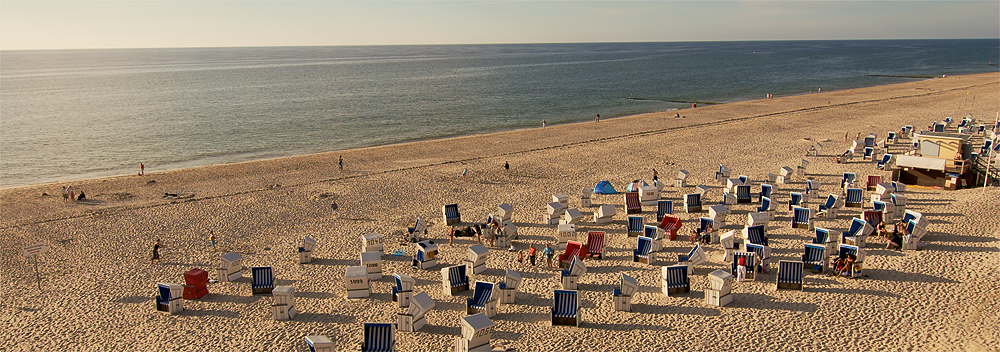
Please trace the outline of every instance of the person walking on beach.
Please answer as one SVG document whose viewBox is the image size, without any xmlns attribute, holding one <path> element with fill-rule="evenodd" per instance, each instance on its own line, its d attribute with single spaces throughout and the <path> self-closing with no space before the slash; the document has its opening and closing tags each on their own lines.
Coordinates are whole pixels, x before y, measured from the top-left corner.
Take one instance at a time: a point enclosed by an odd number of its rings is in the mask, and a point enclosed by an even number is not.
<svg viewBox="0 0 1000 352">
<path fill-rule="evenodd" d="M 338 162 L 339 166 L 339 170 L 342 172 L 344 168 L 343 157 L 341 156 L 339 156 L 339 160 Z"/>
<path fill-rule="evenodd" d="M 844 141 L 844 143 L 847 143 L 848 141 L 849 132 L 845 132 Z"/>
<path fill-rule="evenodd" d="M 151 260 L 151 265 L 153 261 L 155 261 L 161 264 L 160 256 L 159 252 L 161 244 L 160 239 L 157 239 L 153 247 L 152 255 Z"/>
<path fill-rule="evenodd" d="M 549 268 L 552 267 L 552 261 L 554 254 L 554 250 L 551 246 L 550 244 L 546 244 L 546 246 L 544 250 L 543 249 L 543 254 L 546 258 L 547 262 L 547 266 L 545 267 Z"/>
<path fill-rule="evenodd" d="M 654 181 L 654 185 L 658 180 L 658 173 L 656 169 L 654 167 L 652 170 L 652 180 Z"/>
<path fill-rule="evenodd" d="M 63 186 L 62 193 L 64 201 L 65 202 L 69 201 L 69 192 L 67 188 L 67 186 Z"/>
<path fill-rule="evenodd" d="M 144 174 L 144 164 L 142 163 L 140 163 L 140 169 L 139 176 L 143 176 Z"/>
<path fill-rule="evenodd" d="M 543 119 L 542 122 L 542 127 L 546 127 L 546 120 Z"/>
<path fill-rule="evenodd" d="M 595 118 L 595 122 L 599 122 L 600 120 L 600 114 L 597 114 Z"/>
<path fill-rule="evenodd" d="M 216 239 L 213 230 L 210 230 L 210 236 L 209 240 L 214 252 L 217 252 L 216 243 Z"/>
<path fill-rule="evenodd" d="M 451 226 L 449 230 L 449 246 L 454 247 L 453 242 L 454 242 L 455 234 L 455 227 L 453 226 Z"/>
<path fill-rule="evenodd" d="M 536 261 L 537 251 L 533 244 L 529 246 L 529 260 L 532 267 L 536 267 Z"/>
<path fill-rule="evenodd" d="M 509 176 L 510 165 L 509 164 L 506 160 L 504 166 L 505 171 L 505 175 L 508 176 Z"/>
<path fill-rule="evenodd" d="M 461 174 L 461 175 L 464 181 L 465 178 L 466 180 L 467 171 L 467 167 L 465 170 L 464 168 Z"/>
<path fill-rule="evenodd" d="M 67 188 L 68 192 L 68 196 L 70 202 L 75 201 L 75 190 L 71 187 L 73 186 L 70 186 Z"/>
</svg>

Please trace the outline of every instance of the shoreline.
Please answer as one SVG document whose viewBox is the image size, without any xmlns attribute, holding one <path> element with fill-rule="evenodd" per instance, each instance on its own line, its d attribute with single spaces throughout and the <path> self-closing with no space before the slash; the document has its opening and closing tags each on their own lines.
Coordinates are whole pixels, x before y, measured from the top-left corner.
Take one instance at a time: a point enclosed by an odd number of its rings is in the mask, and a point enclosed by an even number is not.
<svg viewBox="0 0 1000 352">
<path fill-rule="evenodd" d="M 397 351 L 443 351 L 462 332 L 458 322 L 472 293 L 443 294 L 440 269 L 463 263 L 475 239 L 460 236 L 451 247 L 441 205 L 459 203 L 463 225 L 482 221 L 502 203 L 511 204 L 519 238 L 513 242 L 517 251 L 555 243 L 556 227 L 541 223 L 552 194 L 569 195 L 569 205 L 588 217 L 597 208 L 580 206 L 580 190 L 607 179 L 619 190 L 630 180 L 649 179 L 654 167 L 663 181 L 670 181 L 681 168 L 690 172 L 687 188 L 665 187 L 660 199 L 671 200 L 684 226 L 677 241 L 664 240 L 657 264 L 634 263 L 635 238 L 628 235 L 621 195 L 593 195 L 593 202 L 618 208 L 611 224 L 579 223 L 576 241 L 586 241 L 588 231 L 606 231 L 603 259 L 586 259 L 587 273 L 580 277 L 581 327 L 550 327 L 552 290 L 560 287 L 560 270 L 517 263 L 517 253 L 490 247 L 485 270 L 471 280 L 504 282 L 506 268 L 523 275 L 515 304 L 498 304 L 491 349 L 524 351 L 601 350 L 683 350 L 698 346 L 712 350 L 951 350 L 990 351 L 1000 343 L 1000 314 L 989 299 L 999 288 L 994 274 L 1000 258 L 1000 215 L 995 211 L 1000 188 L 949 190 L 907 189 L 907 209 L 923 213 L 928 222 L 923 251 L 886 251 L 884 240 L 869 238 L 863 277 L 852 279 L 805 273 L 803 291 L 775 290 L 776 264 L 750 282 L 733 283 L 734 302 L 721 308 L 704 304 L 708 272 L 730 268 L 718 243 L 704 246 L 708 261 L 695 267 L 689 294 L 665 296 L 661 291 L 661 270 L 694 247 L 685 237 L 706 212 L 685 213 L 679 205 L 696 184 L 708 185 L 705 204 L 717 204 L 724 188 L 712 178 L 720 163 L 751 179 L 753 193 L 768 173 L 809 160 L 809 174 L 823 193 L 839 194 L 842 172 L 890 177 L 865 159 L 839 165 L 832 159 L 848 145 L 841 141 L 845 133 L 885 133 L 905 124 L 923 126 L 946 116 L 964 117 L 966 94 L 982 94 L 972 113 L 991 120 L 1000 106 L 1000 74 L 994 73 L 719 105 L 688 110 L 687 119 L 673 119 L 673 113 L 644 114 L 614 119 L 265 160 L 74 182 L 91 200 L 65 203 L 59 196 L 59 184 L 0 190 L 0 269 L 4 274 L 0 322 L 11 337 L 0 342 L 3 350 L 81 349 L 134 350 L 307 350 L 303 336 L 326 335 L 335 341 L 334 350 L 358 350 L 363 322 L 392 322 L 402 310 L 390 299 L 394 272 L 415 278 L 414 293 L 425 292 L 436 302 L 420 332 L 395 332 Z M 221 254 L 232 251 L 242 254 L 244 280 L 210 283 L 204 299 L 183 301 L 185 311 L 175 315 L 155 311 L 152 297 L 157 282 L 183 284 L 182 273 L 196 267 L 215 273 Z M 801 258 L 803 245 L 816 236 L 812 231 L 789 227 L 791 215 L 783 206 L 790 194 L 806 187 L 801 176 L 775 189 L 776 216 L 767 230 L 773 261 Z M 346 299 L 345 268 L 358 265 L 363 233 L 383 234 L 382 279 L 372 281 L 370 298 Z M 294 287 L 297 317 L 277 322 L 271 315 L 272 297 L 251 294 L 248 266 L 272 266 L 276 285 Z M 438 265 L 426 271 L 410 267 L 413 246 L 397 244 L 393 234 L 406 229 L 419 216 L 429 224 L 425 238 L 439 244 Z M 624 273 L 639 283 L 631 312 L 614 311 L 610 295 Z M 815 226 L 844 232 L 864 208 L 842 208 L 837 219 L 815 218 Z M 731 205 L 723 232 L 740 230 L 759 203 Z M 306 235 L 318 241 L 312 264 L 299 264 L 297 250 Z M 36 283 L 34 262 L 20 253 L 23 246 L 43 243 L 47 250 L 37 260 L 42 283 Z M 150 251 L 159 239 L 162 262 L 150 261 Z M 640 215 L 652 224 L 656 207 L 645 206 Z M 817 156 L 803 156 L 818 141 L 826 146 Z M 345 171 L 338 170 L 338 154 L 345 155 Z M 808 207 L 814 210 L 821 199 L 808 199 Z M 209 243 L 209 230 L 216 234 L 217 246 Z M 404 256 L 389 255 L 400 248 Z"/>
<path fill-rule="evenodd" d="M 151 172 L 156 173 L 171 172 L 208 167 L 231 165 L 256 162 L 265 162 L 275 160 L 333 153 L 342 153 L 360 149 L 393 146 L 437 141 L 458 138 L 484 136 L 506 133 L 513 133 L 538 129 L 540 127 L 524 127 L 477 134 L 412 140 L 383 144 L 378 144 L 364 147 L 299 154 L 219 163 L 186 167 L 165 169 Z M 769 99 L 759 99 L 717 103 L 717 102 L 683 101 L 687 103 L 697 103 L 706 105 L 698 108 L 676 108 L 652 112 L 606 118 L 602 117 L 601 121 L 609 121 L 626 118 L 630 118 L 652 114 L 657 115 L 675 113 L 714 106 L 752 102 L 766 101 Z M 39 183 L 4 187 L 0 187 L 0 191 L 5 190 L 38 186 L 53 185 L 59 186 L 74 183 L 86 183 L 91 181 L 133 176 L 131 173 L 91 177 L 73 178 Z M 859 89 L 873 88 L 912 83 L 943 78 L 942 77 L 929 77 L 915 78 L 912 82 L 883 84 L 859 88 L 845 89 L 847 91 Z M 594 121 L 581 121 L 575 122 L 551 124 L 543 128 L 575 125 L 589 123 Z M 811 91 L 807 93 L 790 94 L 775 96 L 770 100 L 823 93 L 815 93 Z M 627 97 L 631 100 L 651 100 L 656 101 L 679 102 L 665 100 Z M 979 74 L 952 76 L 960 77 L 996 74 L 997 73 L 981 73 Z M 845 90 L 832 90 L 825 93 L 832 93 L 841 92 Z M 181 164 L 190 163 L 191 161 L 176 163 Z M 90 174 L 100 174 L 100 172 L 93 172 Z"/>
</svg>

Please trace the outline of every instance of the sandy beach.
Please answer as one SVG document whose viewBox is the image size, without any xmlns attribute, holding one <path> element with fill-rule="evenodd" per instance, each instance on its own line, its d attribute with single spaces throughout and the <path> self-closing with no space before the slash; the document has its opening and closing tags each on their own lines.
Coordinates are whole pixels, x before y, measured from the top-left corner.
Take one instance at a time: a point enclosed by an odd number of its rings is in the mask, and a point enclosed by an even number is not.
<svg viewBox="0 0 1000 352">
<path fill-rule="evenodd" d="M 709 185 L 708 203 L 720 202 L 723 187 L 712 178 L 720 163 L 751 179 L 755 193 L 768 174 L 809 159 L 809 177 L 822 183 L 822 193 L 839 193 L 842 172 L 891 176 L 860 158 L 843 165 L 833 158 L 848 147 L 843 135 L 877 133 L 880 138 L 906 124 L 922 128 L 949 115 L 959 120 L 970 113 L 991 123 L 1000 109 L 1000 74 L 991 73 L 717 105 L 674 111 L 574 124 L 164 172 L 148 168 L 145 174 L 0 190 L 0 277 L 4 278 L 0 298 L 0 350 L 25 351 L 54 350 L 304 351 L 306 335 L 327 335 L 341 352 L 360 349 L 363 322 L 394 322 L 401 310 L 390 299 L 393 273 L 408 274 L 437 303 L 420 332 L 395 332 L 396 351 L 451 351 L 471 291 L 453 297 L 442 294 L 439 268 L 461 263 L 475 239 L 459 238 L 451 248 L 441 212 L 443 204 L 458 203 L 465 223 L 480 223 L 502 203 L 511 203 L 519 233 L 516 250 L 555 243 L 556 226 L 540 223 L 552 194 L 567 194 L 570 208 L 579 207 L 581 190 L 608 179 L 620 192 L 631 179 L 651 180 L 653 167 L 666 182 L 682 168 L 690 172 L 687 188 L 665 187 L 660 197 L 673 200 L 686 235 L 704 213 L 685 214 L 678 205 L 695 184 Z M 550 326 L 552 290 L 559 287 L 559 270 L 516 263 L 516 253 L 490 247 L 489 269 L 471 280 L 502 281 L 505 268 L 520 272 L 524 279 L 515 305 L 500 305 L 492 340 L 493 350 L 541 351 L 828 350 L 996 351 L 1000 345 L 1000 189 L 992 187 L 950 191 L 910 188 L 907 208 L 923 213 L 930 223 L 923 251 L 885 251 L 885 240 L 871 240 L 862 278 L 851 279 L 806 273 L 804 291 L 775 290 L 775 270 L 734 286 L 734 302 L 721 308 L 703 304 L 708 272 L 727 267 L 719 244 L 707 245 L 709 261 L 692 275 L 690 296 L 668 297 L 660 292 L 660 269 L 694 246 L 686 240 L 665 241 L 660 263 L 651 266 L 631 261 L 636 239 L 627 236 L 622 195 L 594 195 L 594 204 L 614 204 L 620 209 L 611 224 L 581 223 L 578 240 L 586 240 L 586 230 L 608 231 L 604 260 L 585 260 L 589 270 L 580 280 L 581 327 Z M 173 315 L 154 310 L 153 294 L 157 282 L 183 284 L 183 272 L 200 267 L 213 275 L 221 254 L 231 251 L 243 254 L 244 266 L 274 266 L 277 285 L 294 286 L 298 316 L 286 322 L 272 319 L 270 295 L 251 295 L 249 280 L 209 284 L 209 296 L 184 302 L 186 311 Z M 369 299 L 347 299 L 343 281 L 345 267 L 358 265 L 362 234 L 404 231 L 418 216 L 428 220 L 430 238 L 440 245 L 441 264 L 430 270 L 413 269 L 408 261 L 415 249 L 387 238 L 382 279 L 373 282 Z M 781 205 L 768 231 L 773 260 L 798 260 L 813 231 L 790 228 L 790 213 Z M 632 312 L 614 312 L 610 296 L 622 272 L 637 279 L 640 286 Z M 844 207 L 837 219 L 815 218 L 816 226 L 844 231 L 861 209 Z M 725 231 L 742 229 L 756 203 L 733 205 Z M 317 239 L 316 263 L 300 265 L 295 250 L 305 235 Z M 48 251 L 39 257 L 41 292 L 36 283 L 34 262 L 22 255 L 22 246 L 44 243 Z M 790 192 L 805 189 L 805 179 L 797 176 L 790 184 L 777 186 L 775 202 L 786 204 Z M 59 192 L 65 184 L 87 193 L 87 201 L 64 202 Z M 162 240 L 162 263 L 149 263 L 155 240 Z M 803 156 L 816 141 L 826 146 L 817 156 Z M 648 223 L 655 219 L 655 206 L 642 209 Z M 217 234 L 217 252 L 209 244 L 209 230 Z M 402 247 L 406 256 L 387 255 Z M 587 217 L 597 208 L 579 208 Z"/>
</svg>

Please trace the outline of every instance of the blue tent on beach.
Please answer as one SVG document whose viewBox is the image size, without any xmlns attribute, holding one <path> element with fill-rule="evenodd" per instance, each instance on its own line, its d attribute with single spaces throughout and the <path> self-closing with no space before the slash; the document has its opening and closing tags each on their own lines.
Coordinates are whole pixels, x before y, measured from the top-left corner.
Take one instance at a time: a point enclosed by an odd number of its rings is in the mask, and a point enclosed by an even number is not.
<svg viewBox="0 0 1000 352">
<path fill-rule="evenodd" d="M 594 194 L 614 194 L 618 193 L 609 181 L 601 181 L 595 185 L 594 190 Z"/>
</svg>

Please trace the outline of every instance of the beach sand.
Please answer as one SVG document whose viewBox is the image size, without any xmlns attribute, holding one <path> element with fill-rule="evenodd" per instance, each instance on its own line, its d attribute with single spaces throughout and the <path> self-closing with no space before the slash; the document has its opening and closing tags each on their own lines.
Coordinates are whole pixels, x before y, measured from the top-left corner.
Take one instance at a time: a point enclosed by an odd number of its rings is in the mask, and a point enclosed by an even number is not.
<svg viewBox="0 0 1000 352">
<path fill-rule="evenodd" d="M 767 173 L 810 160 L 809 175 L 822 183 L 822 193 L 838 192 L 842 172 L 890 177 L 869 162 L 833 163 L 834 156 L 847 148 L 843 135 L 878 133 L 880 138 L 906 124 L 922 128 L 946 116 L 962 119 L 969 113 L 993 122 L 1000 100 L 1000 75 L 992 73 L 710 106 L 670 112 L 499 133 L 163 172 L 147 167 L 147 174 L 0 190 L 0 278 L 1 350 L 242 350 L 305 351 L 304 335 L 327 335 L 339 351 L 360 349 L 363 322 L 394 322 L 401 310 L 389 299 L 393 273 L 409 274 L 437 302 L 420 332 L 395 332 L 398 351 L 450 351 L 471 291 L 453 297 L 442 294 L 439 269 L 461 263 L 474 240 L 460 238 L 450 248 L 440 206 L 458 202 L 465 222 L 482 222 L 501 203 L 511 203 L 520 235 L 515 248 L 555 243 L 556 227 L 540 223 L 551 194 L 568 194 L 570 207 L 578 207 L 581 190 L 605 179 L 621 190 L 633 178 L 650 181 L 653 167 L 668 184 L 680 168 L 690 171 L 689 188 L 665 188 L 662 197 L 673 200 L 686 234 L 703 213 L 687 214 L 679 210 L 682 196 L 698 184 L 709 185 L 708 202 L 718 203 L 723 189 L 712 177 L 720 162 L 751 178 L 757 192 Z M 709 263 L 696 269 L 690 296 L 667 297 L 660 292 L 660 269 L 693 246 L 685 240 L 665 241 L 660 263 L 651 266 L 630 261 L 636 240 L 626 236 L 622 196 L 594 195 L 595 204 L 616 204 L 620 210 L 611 225 L 581 224 L 580 241 L 589 229 L 609 232 L 604 260 L 585 260 L 589 270 L 580 280 L 582 326 L 551 327 L 552 289 L 559 287 L 559 271 L 517 264 L 516 254 L 492 248 L 487 271 L 471 280 L 502 281 L 506 267 L 520 272 L 524 279 L 515 305 L 500 305 L 491 342 L 494 350 L 542 351 L 559 350 L 844 350 L 989 351 L 1000 347 L 1000 248 L 1000 190 L 994 187 L 951 191 L 909 188 L 907 208 L 923 213 L 930 223 L 924 251 L 884 251 L 885 241 L 872 240 L 864 265 L 865 278 L 849 279 L 806 273 L 804 291 L 775 290 L 775 267 L 752 282 L 734 283 L 734 303 L 720 308 L 703 304 L 707 272 L 724 267 L 720 245 L 708 245 Z M 186 311 L 175 315 L 154 311 L 153 293 L 157 282 L 184 284 L 182 273 L 197 266 L 215 275 L 220 253 L 241 252 L 245 266 L 274 266 L 277 284 L 293 286 L 299 315 L 287 322 L 272 319 L 270 295 L 251 296 L 249 280 L 209 284 L 209 296 L 184 303 Z M 362 234 L 404 231 L 419 215 L 431 224 L 428 237 L 440 245 L 440 266 L 420 271 L 408 265 L 414 250 L 387 237 L 382 279 L 372 283 L 372 296 L 366 299 L 345 299 L 344 267 L 358 265 Z M 789 227 L 790 215 L 784 208 L 789 192 L 805 189 L 803 178 L 776 188 L 777 218 L 768 230 L 773 260 L 798 260 L 813 232 Z M 631 312 L 614 312 L 610 295 L 623 272 L 641 284 Z M 815 219 L 816 226 L 843 231 L 862 210 L 844 207 L 838 219 Z M 300 266 L 295 251 L 304 235 L 318 240 L 315 263 Z M 21 254 L 23 246 L 44 242 L 48 251 L 38 259 L 42 291 L 37 288 L 33 261 Z M 730 206 L 727 230 L 742 228 L 755 203 Z M 90 200 L 64 203 L 59 191 L 67 184 L 86 192 Z M 162 239 L 162 264 L 149 263 L 154 240 Z M 818 140 L 825 146 L 818 157 L 804 157 L 806 150 Z M 219 252 L 214 252 L 207 238 L 209 230 L 216 232 Z M 643 207 L 647 222 L 655 221 L 655 207 Z M 397 248 L 406 248 L 406 257 L 387 255 Z M 345 171 L 338 170 L 337 157 L 344 156 Z M 510 176 L 504 175 L 503 162 L 511 163 Z M 580 208 L 586 216 L 596 208 Z"/>
</svg>

